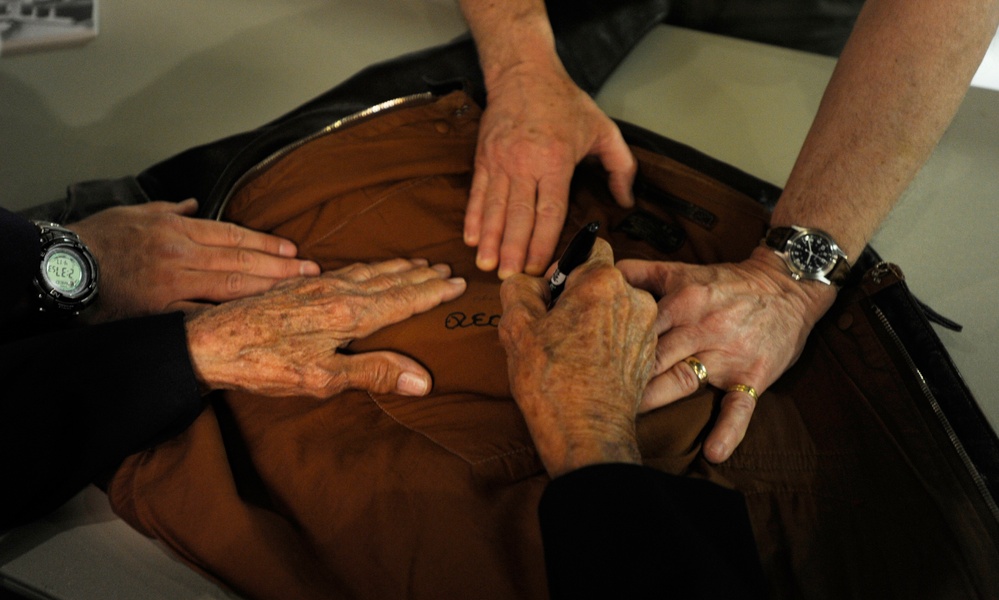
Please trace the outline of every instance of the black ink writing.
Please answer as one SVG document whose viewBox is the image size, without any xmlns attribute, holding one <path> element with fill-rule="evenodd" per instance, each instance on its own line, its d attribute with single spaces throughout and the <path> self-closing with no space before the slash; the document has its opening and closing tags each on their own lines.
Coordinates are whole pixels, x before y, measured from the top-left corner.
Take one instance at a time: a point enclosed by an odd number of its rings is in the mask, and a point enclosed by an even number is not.
<svg viewBox="0 0 999 600">
<path fill-rule="evenodd" d="M 462 312 L 452 312 L 445 318 L 445 327 L 448 329 L 455 329 L 473 327 L 498 327 L 498 325 L 501 315 L 497 314 L 489 315 L 485 313 L 476 313 L 469 316 Z"/>
</svg>

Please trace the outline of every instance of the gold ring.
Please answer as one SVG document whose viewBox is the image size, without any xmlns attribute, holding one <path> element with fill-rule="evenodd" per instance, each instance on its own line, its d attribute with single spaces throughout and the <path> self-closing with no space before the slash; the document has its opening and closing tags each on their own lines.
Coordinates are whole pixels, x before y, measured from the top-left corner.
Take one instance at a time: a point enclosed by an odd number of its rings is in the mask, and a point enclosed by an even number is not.
<svg viewBox="0 0 999 600">
<path fill-rule="evenodd" d="M 694 356 L 690 356 L 682 360 L 692 368 L 700 384 L 706 384 L 708 377 L 708 373 L 704 364 Z"/>
<path fill-rule="evenodd" d="M 759 397 L 757 391 L 751 386 L 743 384 L 735 384 L 728 388 L 727 392 L 743 392 L 747 394 L 752 397 L 754 401 L 758 401 Z"/>
</svg>

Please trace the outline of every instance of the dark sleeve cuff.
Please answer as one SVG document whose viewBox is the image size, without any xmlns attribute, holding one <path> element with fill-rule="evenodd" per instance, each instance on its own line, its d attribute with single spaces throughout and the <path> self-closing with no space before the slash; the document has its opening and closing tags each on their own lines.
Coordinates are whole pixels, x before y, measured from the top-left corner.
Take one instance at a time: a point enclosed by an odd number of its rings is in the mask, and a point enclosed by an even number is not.
<svg viewBox="0 0 999 600">
<path fill-rule="evenodd" d="M 6 479 L 0 524 L 26 520 L 58 506 L 90 482 L 117 466 L 125 457 L 179 432 L 193 421 L 202 409 L 202 402 L 189 358 L 182 313 L 128 320 L 32 337 L 0 346 L 0 368 L 6 389 L 0 405 L 0 462 L 11 477 Z"/>
<path fill-rule="evenodd" d="M 542 495 L 539 511 L 551 598 L 606 597 L 648 598 L 763 598 L 764 580 L 743 496 L 704 480 L 677 477 L 633 464 L 601 464 L 574 471 L 552 481 Z"/>
<path fill-rule="evenodd" d="M 22 300 L 22 296 L 30 290 L 30 286 L 38 268 L 41 243 L 37 228 L 29 221 L 0 207 L 0 283 L 0 309 L 6 314 Z"/>
</svg>

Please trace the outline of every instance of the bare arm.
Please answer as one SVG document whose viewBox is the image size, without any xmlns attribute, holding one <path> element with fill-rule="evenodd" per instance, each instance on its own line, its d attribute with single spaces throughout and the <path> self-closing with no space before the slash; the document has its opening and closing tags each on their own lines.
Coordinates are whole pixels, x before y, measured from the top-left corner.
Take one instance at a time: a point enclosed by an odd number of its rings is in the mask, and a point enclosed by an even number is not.
<svg viewBox="0 0 999 600">
<path fill-rule="evenodd" d="M 559 69 L 562 65 L 556 53 L 554 36 L 543 0 L 459 0 L 459 5 L 476 43 L 487 88 L 503 76 L 503 72 L 519 65 L 524 65 L 532 68 Z"/>
<path fill-rule="evenodd" d="M 484 270 L 498 269 L 501 279 L 523 270 L 536 275 L 542 273 L 551 260 L 567 210 L 569 184 L 575 167 L 586 155 L 598 156 L 610 175 L 610 189 L 619 203 L 626 206 L 633 203 L 630 190 L 636 164 L 616 125 L 595 105 L 594 101 L 571 80 L 556 52 L 555 41 L 544 3 L 540 0 L 463 0 L 459 2 L 477 45 L 488 94 L 488 104 L 482 120 L 476 155 L 476 163 L 465 224 L 465 242 L 478 247 L 477 266 Z"/>
<path fill-rule="evenodd" d="M 999 3 L 995 0 L 868 0 L 835 70 L 774 215 L 774 225 L 803 224 L 830 231 L 850 257 L 857 256 L 934 149 L 955 114 L 999 24 Z"/>
<path fill-rule="evenodd" d="M 868 0 L 832 77 L 772 219 L 774 225 L 800 225 L 828 231 L 853 260 L 859 254 L 934 149 L 957 110 L 999 22 L 999 3 L 995 0 L 956 0 L 948 3 L 929 0 Z M 632 283 L 654 292 L 660 299 L 658 374 L 647 389 L 644 408 L 655 408 L 690 394 L 699 384 L 682 358 L 695 354 L 708 369 L 710 384 L 723 389 L 740 382 L 762 392 L 796 360 L 811 329 L 835 299 L 835 289 L 816 282 L 799 283 L 790 279 L 782 262 L 768 249 L 760 247 L 742 264 L 699 267 L 667 263 L 622 262 L 620 266 Z M 718 422 L 705 442 L 706 457 L 717 462 L 727 459 L 744 436 L 756 403 L 748 394 L 733 391 L 725 396 Z M 705 287 L 713 290 L 711 302 L 703 302 Z"/>
</svg>

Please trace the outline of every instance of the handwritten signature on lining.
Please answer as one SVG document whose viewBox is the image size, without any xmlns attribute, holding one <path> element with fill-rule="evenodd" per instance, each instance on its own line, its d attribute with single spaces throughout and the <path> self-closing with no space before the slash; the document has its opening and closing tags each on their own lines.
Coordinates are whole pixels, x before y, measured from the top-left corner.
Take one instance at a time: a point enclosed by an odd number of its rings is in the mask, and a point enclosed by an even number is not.
<svg viewBox="0 0 999 600">
<path fill-rule="evenodd" d="M 465 313 L 461 312 L 453 312 L 448 314 L 445 320 L 445 327 L 450 330 L 462 328 L 475 327 L 498 327 L 498 325 L 501 315 L 497 314 L 489 315 L 485 313 L 476 313 L 469 316 Z"/>
</svg>

